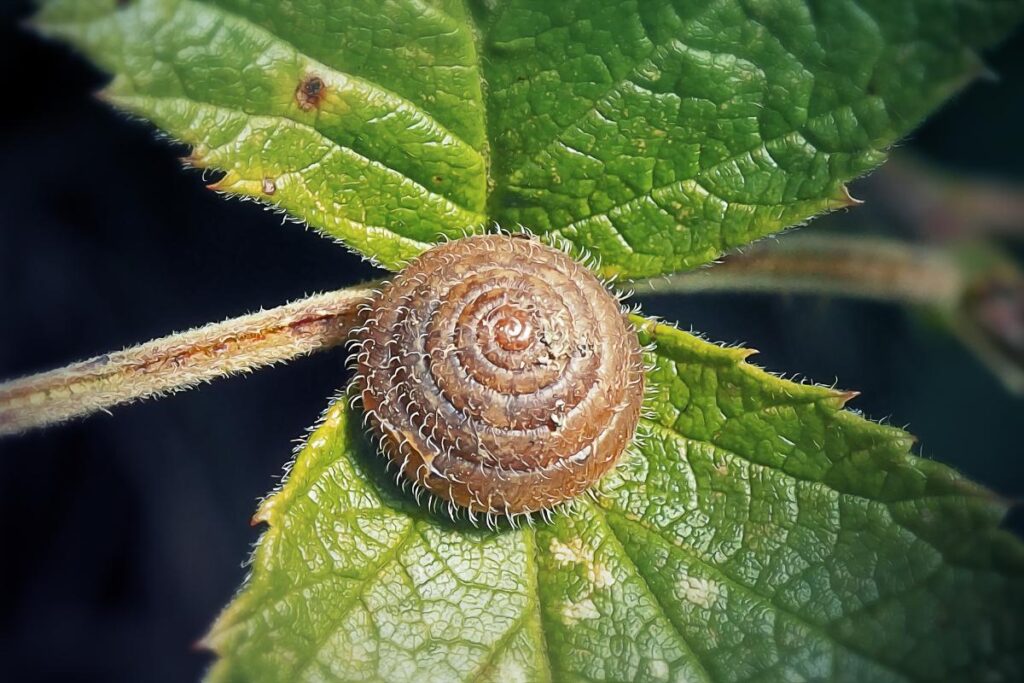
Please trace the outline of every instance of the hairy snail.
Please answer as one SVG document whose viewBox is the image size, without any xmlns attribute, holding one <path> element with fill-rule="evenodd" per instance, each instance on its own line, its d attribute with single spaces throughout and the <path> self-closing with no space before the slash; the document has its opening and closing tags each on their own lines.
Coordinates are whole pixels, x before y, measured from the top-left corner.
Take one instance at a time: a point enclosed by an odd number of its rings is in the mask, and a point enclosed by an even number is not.
<svg viewBox="0 0 1024 683">
<path fill-rule="evenodd" d="M 355 340 L 356 392 L 387 456 L 417 491 L 424 489 L 456 510 L 507 517 L 547 510 L 586 491 L 614 465 L 635 435 L 644 396 L 644 363 L 638 339 L 616 299 L 590 271 L 560 251 L 529 238 L 487 234 L 453 241 L 426 251 L 379 291 Z"/>
</svg>

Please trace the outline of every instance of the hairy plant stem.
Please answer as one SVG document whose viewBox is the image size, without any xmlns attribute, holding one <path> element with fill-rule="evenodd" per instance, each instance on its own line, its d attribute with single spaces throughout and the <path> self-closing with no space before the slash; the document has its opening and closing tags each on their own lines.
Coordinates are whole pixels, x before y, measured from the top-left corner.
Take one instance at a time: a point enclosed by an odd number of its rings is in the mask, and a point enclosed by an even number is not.
<svg viewBox="0 0 1024 683">
<path fill-rule="evenodd" d="M 186 390 L 200 383 L 285 361 L 344 343 L 360 317 L 360 305 L 368 301 L 373 290 L 358 288 L 320 294 L 275 308 L 208 325 L 50 371 L 0 384 L 0 436 L 58 423 L 140 399 Z"/>
<path fill-rule="evenodd" d="M 635 290 L 638 295 L 685 294 L 707 292 L 794 293 L 824 294 L 907 304 L 925 305 L 945 309 L 955 307 L 963 295 L 966 279 L 957 261 L 939 249 L 913 245 L 893 240 L 812 236 L 792 236 L 773 243 L 766 243 L 739 254 L 728 257 L 713 267 L 636 283 Z"/>
</svg>

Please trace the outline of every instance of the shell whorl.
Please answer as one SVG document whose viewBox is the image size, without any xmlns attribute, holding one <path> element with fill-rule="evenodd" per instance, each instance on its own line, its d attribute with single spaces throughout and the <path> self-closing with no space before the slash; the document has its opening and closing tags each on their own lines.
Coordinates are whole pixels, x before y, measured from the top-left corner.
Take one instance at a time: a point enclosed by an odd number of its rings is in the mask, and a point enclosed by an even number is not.
<svg viewBox="0 0 1024 683">
<path fill-rule="evenodd" d="M 581 494 L 612 468 L 635 434 L 644 395 L 644 368 L 640 345 L 618 302 L 591 272 L 560 251 L 528 238 L 489 235 L 463 238 L 426 251 L 379 291 L 357 341 L 356 382 L 367 418 L 378 433 L 385 452 L 404 477 L 444 500 L 473 512 L 512 516 L 547 509 Z"/>
</svg>

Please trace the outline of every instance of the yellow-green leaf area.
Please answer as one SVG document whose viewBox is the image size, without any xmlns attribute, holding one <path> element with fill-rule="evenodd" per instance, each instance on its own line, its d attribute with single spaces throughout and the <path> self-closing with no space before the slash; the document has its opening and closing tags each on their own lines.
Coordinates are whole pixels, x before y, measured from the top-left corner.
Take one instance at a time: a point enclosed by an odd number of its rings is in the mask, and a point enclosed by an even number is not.
<svg viewBox="0 0 1024 683">
<path fill-rule="evenodd" d="M 179 0 L 143 0 L 128 3 L 72 1 L 46 3 L 37 22 L 47 34 L 67 39 L 115 76 L 103 95 L 116 104 L 151 121 L 194 148 L 188 163 L 225 172 L 215 189 L 264 201 L 313 226 L 386 267 L 397 268 L 443 236 L 458 236 L 483 227 L 487 160 L 472 32 L 464 17 L 425 3 L 419 11 L 403 9 L 413 20 L 403 29 L 380 3 L 250 2 Z M 456 109 L 451 100 L 455 92 L 464 100 Z"/>
<path fill-rule="evenodd" d="M 262 504 L 255 519 L 268 525 L 255 552 L 250 579 L 204 640 L 219 656 L 208 677 L 215 681 L 563 681 L 1016 680 L 1024 670 L 1024 643 L 1019 616 L 1024 606 L 1024 551 L 1019 541 L 998 528 L 1006 505 L 941 465 L 908 454 L 912 439 L 903 431 L 867 421 L 842 407 L 847 396 L 832 389 L 781 380 L 745 362 L 749 352 L 714 345 L 667 326 L 635 317 L 643 340 L 652 344 L 649 413 L 641 425 L 642 438 L 601 486 L 600 496 L 561 510 L 552 523 L 490 531 L 455 523 L 420 506 L 396 486 L 343 400 L 334 401 L 299 453 L 286 483 Z"/>
</svg>

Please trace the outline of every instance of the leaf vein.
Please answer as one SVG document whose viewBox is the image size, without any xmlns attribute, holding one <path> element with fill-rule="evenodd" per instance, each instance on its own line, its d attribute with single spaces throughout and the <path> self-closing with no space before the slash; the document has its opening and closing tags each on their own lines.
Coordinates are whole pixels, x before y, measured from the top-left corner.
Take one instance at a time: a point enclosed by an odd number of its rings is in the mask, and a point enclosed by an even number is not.
<svg viewBox="0 0 1024 683">
<path fill-rule="evenodd" d="M 878 660 L 875 654 L 864 650 L 840 639 L 826 628 L 810 620 L 796 612 L 779 604 L 774 600 L 757 592 L 699 554 L 696 550 L 662 534 L 660 530 L 645 523 L 641 520 L 633 519 L 622 511 L 599 503 L 606 512 L 615 515 L 627 525 L 635 527 L 640 531 L 660 539 L 668 544 L 718 578 L 740 592 L 798 623 L 809 631 L 832 643 L 834 647 L 840 647 L 852 653 L 865 658 L 909 680 L 915 680 L 913 674 L 891 663 Z"/>
<path fill-rule="evenodd" d="M 619 556 L 629 563 L 637 577 L 643 585 L 644 590 L 657 606 L 665 620 L 670 624 L 684 650 L 689 654 L 698 671 L 704 680 L 710 682 L 714 680 L 711 676 L 706 662 L 697 652 L 684 634 L 682 629 L 667 609 L 661 595 L 655 590 L 627 550 L 622 540 L 614 528 L 606 519 L 606 511 L 598 504 L 590 502 L 590 507 L 596 512 L 620 551 Z"/>
</svg>

